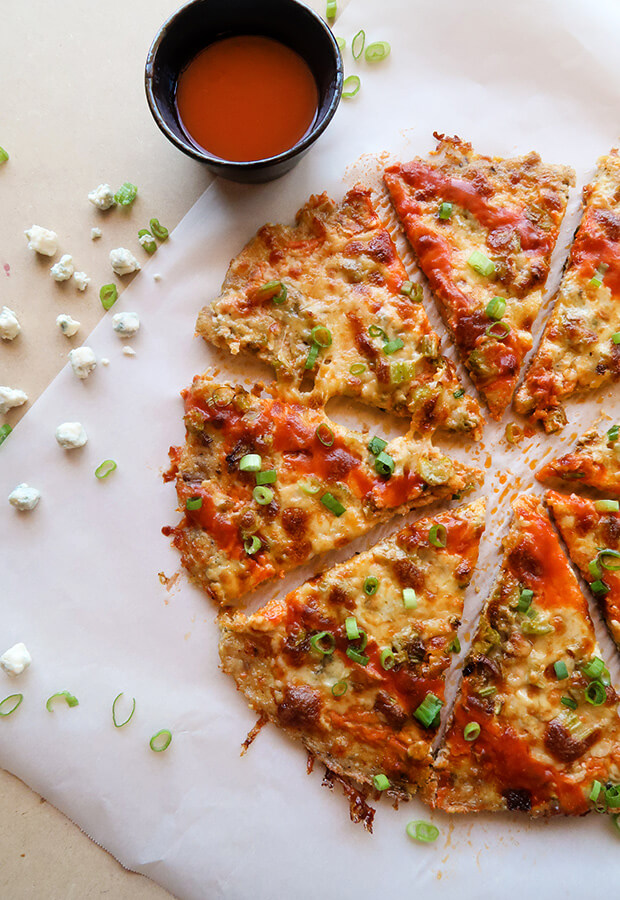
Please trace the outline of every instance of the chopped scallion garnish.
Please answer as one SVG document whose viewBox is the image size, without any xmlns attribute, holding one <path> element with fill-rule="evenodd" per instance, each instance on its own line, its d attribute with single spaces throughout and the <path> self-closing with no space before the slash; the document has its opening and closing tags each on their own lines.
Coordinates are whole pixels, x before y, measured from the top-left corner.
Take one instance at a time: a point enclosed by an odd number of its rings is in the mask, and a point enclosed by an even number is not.
<svg viewBox="0 0 620 900">
<path fill-rule="evenodd" d="M 607 431 L 606 436 L 609 443 L 613 443 L 617 441 L 620 434 L 620 425 L 614 425 Z"/>
<path fill-rule="evenodd" d="M 442 202 L 439 207 L 438 212 L 438 217 L 443 220 L 446 220 L 450 219 L 453 211 L 453 204 L 450 202 Z"/>
<path fill-rule="evenodd" d="M 371 439 L 368 445 L 368 448 L 371 453 L 376 456 L 385 449 L 388 445 L 386 441 L 376 436 Z"/>
<path fill-rule="evenodd" d="M 613 559 L 620 560 L 620 552 L 606 548 L 599 551 L 597 558 L 600 564 L 604 569 L 614 571 L 620 570 L 620 564 L 614 565 L 609 562 L 609 559 Z"/>
<path fill-rule="evenodd" d="M 434 524 L 429 531 L 429 540 L 432 545 L 439 548 L 445 548 L 447 544 L 447 530 L 443 524 Z"/>
<path fill-rule="evenodd" d="M 374 776 L 373 781 L 374 787 L 379 791 L 383 791 L 389 789 L 390 785 L 389 780 L 386 775 L 381 773 Z"/>
<path fill-rule="evenodd" d="M 335 439 L 335 435 L 332 429 L 325 423 L 320 423 L 315 430 L 316 435 L 321 444 L 329 448 L 334 444 Z"/>
<path fill-rule="evenodd" d="M 576 710 L 578 706 L 577 702 L 572 698 L 567 696 L 563 696 L 559 702 L 572 710 Z"/>
<path fill-rule="evenodd" d="M 413 714 L 424 726 L 428 728 L 435 722 L 443 703 L 435 694 L 429 692 Z"/>
<path fill-rule="evenodd" d="M 260 505 L 265 506 L 270 504 L 274 497 L 274 492 L 269 488 L 258 484 L 253 490 L 253 499 Z"/>
<path fill-rule="evenodd" d="M 254 473 L 260 471 L 262 464 L 262 457 L 258 454 L 253 453 L 251 454 L 246 454 L 240 458 L 239 467 L 240 471 Z"/>
<path fill-rule="evenodd" d="M 152 254 L 157 250 L 157 246 L 150 231 L 143 228 L 138 231 L 138 235 L 139 241 L 141 245 L 147 253 Z M 141 238 L 146 237 L 147 235 L 151 240 L 141 240 Z"/>
<path fill-rule="evenodd" d="M 277 480 L 277 472 L 274 468 L 270 470 L 263 471 L 261 472 L 257 472 L 255 477 L 257 486 L 258 485 L 274 484 Z"/>
<path fill-rule="evenodd" d="M 107 478 L 117 467 L 117 463 L 111 459 L 107 459 L 102 462 L 97 468 L 94 473 L 97 478 L 101 480 Z"/>
<path fill-rule="evenodd" d="M 495 265 L 485 254 L 478 250 L 474 250 L 467 261 L 470 267 L 482 276 L 490 277 L 495 271 Z"/>
<path fill-rule="evenodd" d="M 591 588 L 594 593 L 605 594 L 609 592 L 610 588 L 606 583 L 599 579 L 591 583 Z"/>
<path fill-rule="evenodd" d="M 371 324 L 368 329 L 369 336 L 374 338 L 375 337 L 379 337 L 386 341 L 389 339 L 385 331 L 379 326 L 375 324 Z"/>
<path fill-rule="evenodd" d="M 323 655 L 331 655 L 334 651 L 336 645 L 336 641 L 334 635 L 327 631 L 321 631 L 314 635 L 310 639 L 310 643 L 313 649 Z"/>
<path fill-rule="evenodd" d="M 469 722 L 465 727 L 463 733 L 464 739 L 467 741 L 473 741 L 477 739 L 481 732 L 481 728 L 478 722 Z"/>
<path fill-rule="evenodd" d="M 320 483 L 314 482 L 303 482 L 300 486 L 303 492 L 309 495 L 314 495 L 318 493 L 321 489 Z"/>
<path fill-rule="evenodd" d="M 22 703 L 24 695 L 21 693 L 17 693 L 6 696 L 0 703 L 0 717 L 6 717 L 11 715 Z"/>
<path fill-rule="evenodd" d="M 604 685 L 599 681 L 591 681 L 588 685 L 585 691 L 586 700 L 591 704 L 595 706 L 602 705 L 606 699 L 606 691 Z"/>
<path fill-rule="evenodd" d="M 612 343 L 616 345 L 620 344 L 620 332 L 614 332 L 611 337 Z"/>
<path fill-rule="evenodd" d="M 356 619 L 353 615 L 345 619 L 345 629 L 348 640 L 356 640 L 360 638 L 360 631 Z"/>
<path fill-rule="evenodd" d="M 309 370 L 313 368 L 317 360 L 320 348 L 318 344 L 314 343 L 310 348 L 305 364 L 305 369 Z"/>
<path fill-rule="evenodd" d="M 244 542 L 244 549 L 248 555 L 252 555 L 256 553 L 262 546 L 262 541 L 255 535 L 250 538 L 247 538 Z"/>
<path fill-rule="evenodd" d="M 57 699 L 63 699 L 69 707 L 74 707 L 80 704 L 77 698 L 69 692 L 65 690 L 54 694 L 47 699 L 46 704 L 47 711 L 53 712 L 53 701 Z"/>
<path fill-rule="evenodd" d="M 377 591 L 379 584 L 379 580 L 374 576 L 367 576 L 364 581 L 363 586 L 364 593 L 369 596 L 374 595 Z"/>
<path fill-rule="evenodd" d="M 105 310 L 109 310 L 114 304 L 118 298 L 118 291 L 115 284 L 106 284 L 101 287 L 99 294 L 102 305 Z"/>
<path fill-rule="evenodd" d="M 161 225 L 157 218 L 151 218 L 149 224 L 152 233 L 159 241 L 163 242 L 168 238 L 169 234 L 168 229 Z"/>
<path fill-rule="evenodd" d="M 337 0 L 327 0 L 326 9 L 326 18 L 331 20 L 335 18 L 337 13 Z"/>
<path fill-rule="evenodd" d="M 595 509 L 600 512 L 616 512 L 620 511 L 620 502 L 617 500 L 610 500 L 605 499 L 601 500 L 595 500 L 594 505 Z"/>
<path fill-rule="evenodd" d="M 486 328 L 485 334 L 498 340 L 504 340 L 511 331 L 510 325 L 502 320 L 493 323 Z"/>
<path fill-rule="evenodd" d="M 488 685 L 480 689 L 477 693 L 481 697 L 487 697 L 494 696 L 497 692 L 497 688 L 492 685 Z"/>
<path fill-rule="evenodd" d="M 193 496 L 186 499 L 186 509 L 189 511 L 194 511 L 198 510 L 202 508 L 202 498 L 198 496 Z"/>
<path fill-rule="evenodd" d="M 580 667 L 582 672 L 588 679 L 593 680 L 599 679 L 605 669 L 605 665 L 602 659 L 598 657 L 594 657 L 594 658 Z"/>
<path fill-rule="evenodd" d="M 346 681 L 342 680 L 337 682 L 332 686 L 331 691 L 334 697 L 341 697 L 346 693 L 348 686 Z"/>
<path fill-rule="evenodd" d="M 325 325 L 317 325 L 312 328 L 311 335 L 311 340 L 322 348 L 326 348 L 331 346 L 333 340 L 331 332 Z"/>
<path fill-rule="evenodd" d="M 402 594 L 404 607 L 408 609 L 413 609 L 417 608 L 418 603 L 416 593 L 413 588 L 408 587 L 408 588 L 403 589 Z"/>
<path fill-rule="evenodd" d="M 400 338 L 396 338 L 385 342 L 383 349 L 384 355 L 391 355 L 404 347 L 404 341 Z"/>
<path fill-rule="evenodd" d="M 11 426 L 7 422 L 0 427 L 0 446 L 4 442 L 11 432 L 12 430 Z"/>
<path fill-rule="evenodd" d="M 134 201 L 138 193 L 138 187 L 129 182 L 124 182 L 115 194 L 114 199 L 120 206 L 130 206 Z"/>
<path fill-rule="evenodd" d="M 380 656 L 380 661 L 381 665 L 384 670 L 389 670 L 393 668 L 396 662 L 396 658 L 391 648 L 387 647 L 382 649 Z"/>
<path fill-rule="evenodd" d="M 149 745 L 152 751 L 157 752 L 162 752 L 167 749 L 172 741 L 172 733 L 167 729 L 162 729 L 155 734 L 149 741 Z"/>
<path fill-rule="evenodd" d="M 458 636 L 455 636 L 448 646 L 448 652 L 453 653 L 459 653 L 461 650 L 461 645 Z"/>
<path fill-rule="evenodd" d="M 364 373 L 366 369 L 366 365 L 362 363 L 356 363 L 351 365 L 349 370 L 351 375 L 358 376 Z"/>
<path fill-rule="evenodd" d="M 594 780 L 589 794 L 589 798 L 592 802 L 596 802 L 600 794 L 601 790 L 603 786 L 601 782 L 597 780 Z"/>
<path fill-rule="evenodd" d="M 459 390 L 453 392 L 453 395 L 454 399 L 459 399 L 464 396 L 466 390 L 462 389 L 457 389 Z"/>
<path fill-rule="evenodd" d="M 361 30 L 353 37 L 351 46 L 353 58 L 356 60 L 360 58 L 363 52 L 365 43 L 365 34 L 364 30 Z"/>
<path fill-rule="evenodd" d="M 439 835 L 439 829 L 431 823 L 423 820 L 417 820 L 408 823 L 406 827 L 406 833 L 410 838 L 420 842 L 431 843 L 435 841 Z"/>
<path fill-rule="evenodd" d="M 566 664 L 563 660 L 559 660 L 554 663 L 554 669 L 557 679 L 562 680 L 568 678 L 569 673 Z"/>
<path fill-rule="evenodd" d="M 9 154 L 4 148 L 0 147 L 0 164 L 2 164 L 9 160 Z"/>
<path fill-rule="evenodd" d="M 345 513 L 346 509 L 329 491 L 320 498 L 320 502 L 330 510 L 335 515 L 339 517 Z"/>
<path fill-rule="evenodd" d="M 609 267 L 609 265 L 605 263 L 600 263 L 595 270 L 594 274 L 588 283 L 588 286 L 598 288 L 603 285 L 603 280 L 605 273 Z"/>
<path fill-rule="evenodd" d="M 518 612 L 527 612 L 531 605 L 534 595 L 533 590 L 526 588 L 520 588 L 520 592 L 519 597 L 516 608 Z"/>
<path fill-rule="evenodd" d="M 353 661 L 364 667 L 368 665 L 369 661 L 369 657 L 352 647 L 348 647 L 346 651 L 346 655 Z"/>
<path fill-rule="evenodd" d="M 343 83 L 342 99 L 351 99 L 359 92 L 361 85 L 361 79 L 356 74 L 346 77 Z"/>
<path fill-rule="evenodd" d="M 500 296 L 494 296 L 487 305 L 485 312 L 488 317 L 496 321 L 500 320 L 504 315 L 506 307 L 506 302 L 504 298 Z"/>
<path fill-rule="evenodd" d="M 395 469 L 395 462 L 393 458 L 383 450 L 377 454 L 375 461 L 375 469 L 379 475 L 390 477 L 393 473 Z"/>
<path fill-rule="evenodd" d="M 377 62 L 383 60 L 389 55 L 391 48 L 389 43 L 385 41 L 381 41 L 377 42 L 373 42 L 366 47 L 365 56 L 366 61 L 371 62 Z"/>
<path fill-rule="evenodd" d="M 116 708 L 117 703 L 123 695 L 123 691 L 117 695 L 117 696 L 113 702 L 112 709 L 112 713 L 113 723 L 116 728 L 121 728 L 128 724 L 131 720 L 134 714 L 136 707 L 136 702 L 135 698 L 132 698 L 133 702 L 131 711 L 129 715 L 125 720 L 121 722 L 117 721 Z"/>
</svg>

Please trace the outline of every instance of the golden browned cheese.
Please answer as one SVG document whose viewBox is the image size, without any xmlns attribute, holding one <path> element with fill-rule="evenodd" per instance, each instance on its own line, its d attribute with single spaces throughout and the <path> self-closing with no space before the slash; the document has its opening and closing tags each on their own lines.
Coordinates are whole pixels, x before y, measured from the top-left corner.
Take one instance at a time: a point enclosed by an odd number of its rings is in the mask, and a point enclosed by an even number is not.
<svg viewBox="0 0 620 900">
<path fill-rule="evenodd" d="M 589 584 L 600 606 L 611 636 L 620 649 L 620 512 L 597 509 L 593 500 L 574 495 L 566 496 L 550 490 L 546 495 L 546 501 L 573 563 L 578 567 L 582 576 Z M 607 550 L 611 553 L 599 552 Z"/>
<path fill-rule="evenodd" d="M 451 812 L 523 810 L 535 816 L 557 814 L 581 815 L 593 807 L 589 797 L 594 782 L 620 781 L 620 721 L 618 717 L 618 699 L 603 663 L 586 601 L 541 504 L 535 496 L 521 495 L 514 501 L 514 522 L 504 542 L 505 554 L 499 578 L 484 609 L 465 665 L 456 703 L 437 761 L 428 797 L 435 807 Z"/>
<path fill-rule="evenodd" d="M 373 786 L 376 775 L 388 778 L 390 795 L 406 799 L 429 777 L 430 747 L 437 732 L 439 714 L 425 725 L 414 715 L 429 694 L 442 704 L 444 697 L 444 677 L 462 614 L 464 591 L 476 566 L 480 538 L 484 527 L 485 501 L 481 500 L 416 522 L 369 550 L 317 576 L 282 599 L 275 599 L 249 618 L 241 613 L 220 620 L 222 631 L 220 654 L 224 671 L 231 674 L 252 708 L 300 741 L 331 770 L 362 785 Z M 349 638 L 346 629 L 353 621 L 360 638 Z M 407 607 L 404 592 L 410 592 Z"/>
<path fill-rule="evenodd" d="M 536 153 L 512 159 L 493 158 L 475 154 L 470 143 L 436 134 L 440 144 L 430 160 L 418 159 L 386 168 L 384 179 L 407 236 L 476 387 L 484 397 L 494 418 L 500 419 L 511 400 L 525 355 L 532 347 L 531 328 L 539 310 L 553 252 L 566 207 L 570 187 L 575 182 L 572 168 L 544 164 Z"/>
<path fill-rule="evenodd" d="M 411 419 L 414 431 L 429 433 L 437 429 L 471 433 L 476 439 L 480 437 L 482 421 L 477 401 L 465 394 L 452 362 L 441 355 L 439 338 L 433 331 L 420 301 L 422 289 L 418 284 L 419 299 L 403 292 L 403 284 L 414 290 L 391 237 L 373 207 L 368 190 L 358 184 L 338 205 L 325 194 L 313 196 L 299 212 L 295 226 L 266 224 L 231 263 L 220 296 L 200 312 L 196 330 L 203 338 L 235 354 L 248 349 L 274 367 L 281 394 L 297 400 L 303 382 L 304 402 L 319 406 L 335 395 L 346 396 Z"/>
<path fill-rule="evenodd" d="M 392 473 L 381 474 L 381 460 L 369 450 L 369 437 L 330 421 L 323 411 L 284 401 L 277 396 L 257 396 L 260 388 L 250 393 L 238 386 L 217 384 L 208 374 L 197 377 L 185 394 L 186 441 L 184 447 L 171 449 L 172 467 L 166 478 L 176 477 L 177 494 L 183 518 L 177 528 L 165 530 L 182 554 L 182 562 L 196 583 L 221 604 L 230 603 L 262 582 L 305 562 L 317 554 L 340 547 L 371 529 L 375 524 L 419 506 L 469 490 L 481 482 L 481 472 L 450 459 L 427 442 L 413 441 L 409 435 L 392 440 L 383 450 L 394 464 Z M 240 470 L 242 457 L 256 453 L 260 458 L 260 469 L 276 479 L 257 488 L 257 472 Z"/>
<path fill-rule="evenodd" d="M 613 427 L 601 436 L 595 431 L 591 431 L 584 435 L 577 443 L 574 450 L 545 464 L 536 474 L 537 479 L 544 483 L 562 482 L 564 486 L 584 486 L 593 488 L 611 498 L 620 498 L 620 443 Z"/>
<path fill-rule="evenodd" d="M 515 398 L 515 409 L 540 421 L 547 432 L 557 431 L 567 423 L 563 402 L 575 392 L 592 390 L 620 376 L 620 346 L 612 339 L 616 333 L 620 341 L 620 318 L 618 311 L 620 300 L 620 158 L 616 149 L 599 159 L 597 176 L 583 191 L 584 212 L 555 301 L 555 305 L 525 379 Z"/>
</svg>

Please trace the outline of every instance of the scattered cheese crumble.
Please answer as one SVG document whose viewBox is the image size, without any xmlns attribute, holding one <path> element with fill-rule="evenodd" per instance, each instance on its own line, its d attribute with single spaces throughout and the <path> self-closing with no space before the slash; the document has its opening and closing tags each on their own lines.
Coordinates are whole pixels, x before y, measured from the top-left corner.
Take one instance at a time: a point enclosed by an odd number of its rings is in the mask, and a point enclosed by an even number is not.
<svg viewBox="0 0 620 900">
<path fill-rule="evenodd" d="M 6 306 L 2 306 L 0 313 L 0 337 L 4 340 L 12 340 L 16 338 L 21 331 L 21 328 L 16 313 Z"/>
<path fill-rule="evenodd" d="M 74 449 L 82 447 L 86 444 L 88 439 L 87 434 L 82 424 L 78 422 L 66 422 L 59 425 L 56 430 L 55 435 L 58 444 L 64 449 Z"/>
<path fill-rule="evenodd" d="M 86 273 L 82 272 L 74 272 L 73 278 L 79 291 L 83 291 L 87 288 L 91 281 L 91 279 Z"/>
<path fill-rule="evenodd" d="M 20 642 L 12 646 L 0 656 L 0 667 L 9 675 L 13 677 L 20 675 L 26 669 L 30 666 L 32 659 L 30 654 L 24 643 Z"/>
<path fill-rule="evenodd" d="M 21 511 L 31 511 L 37 506 L 41 498 L 41 494 L 39 490 L 25 483 L 21 483 L 9 494 L 8 499 L 10 504 L 15 508 Z"/>
<path fill-rule="evenodd" d="M 125 346 L 123 349 L 123 354 L 127 356 L 135 356 L 136 354 L 135 350 L 129 346 Z"/>
<path fill-rule="evenodd" d="M 161 274 L 157 273 L 156 272 L 153 276 L 154 281 L 158 282 L 160 281 L 162 277 Z"/>
<path fill-rule="evenodd" d="M 92 191 L 88 193 L 88 198 L 93 205 L 102 210 L 106 210 L 115 205 L 114 192 L 109 184 L 101 184 Z"/>
<path fill-rule="evenodd" d="M 120 247 L 110 251 L 110 261 L 112 268 L 117 275 L 121 276 L 133 273 L 134 272 L 140 270 L 140 265 L 137 259 L 128 249 Z"/>
<path fill-rule="evenodd" d="M 70 279 L 74 272 L 74 268 L 72 256 L 68 254 L 66 254 L 61 257 L 60 261 L 51 267 L 50 273 L 55 280 L 59 282 Z"/>
<path fill-rule="evenodd" d="M 68 355 L 73 371 L 78 378 L 83 379 L 87 378 L 91 371 L 95 370 L 96 364 L 96 357 L 92 349 L 87 346 L 83 346 L 71 350 Z"/>
<path fill-rule="evenodd" d="M 112 319 L 112 324 L 114 331 L 118 334 L 120 338 L 131 338 L 137 333 L 140 327 L 140 321 L 138 315 L 133 312 L 122 312 L 114 315 Z"/>
<path fill-rule="evenodd" d="M 38 225 L 34 225 L 23 233 L 29 238 L 28 248 L 40 254 L 51 257 L 56 254 L 58 247 L 58 239 L 56 233 Z"/>
<path fill-rule="evenodd" d="M 91 227 L 91 240 L 96 240 L 102 237 L 102 233 L 101 229 L 97 227 L 93 227 L 92 229 Z"/>
<path fill-rule="evenodd" d="M 79 321 L 73 319 L 71 315 L 65 314 L 61 314 L 56 319 L 57 326 L 61 329 L 62 333 L 68 337 L 71 337 L 75 335 L 79 329 L 81 324 Z"/>
<path fill-rule="evenodd" d="M 0 415 L 4 415 L 12 408 L 21 406 L 29 399 L 26 393 L 18 389 L 13 389 L 6 386 L 0 386 Z"/>
</svg>

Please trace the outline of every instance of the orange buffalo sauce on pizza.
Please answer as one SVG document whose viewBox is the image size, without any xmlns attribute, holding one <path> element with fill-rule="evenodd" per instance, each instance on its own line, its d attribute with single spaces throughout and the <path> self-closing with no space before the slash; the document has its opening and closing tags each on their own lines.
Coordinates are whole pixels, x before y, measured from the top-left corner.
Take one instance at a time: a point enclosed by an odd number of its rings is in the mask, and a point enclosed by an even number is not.
<svg viewBox="0 0 620 900">
<path fill-rule="evenodd" d="M 183 127 L 195 143 L 215 156 L 232 161 L 248 161 L 269 158 L 289 150 L 303 138 L 314 121 L 318 105 L 318 90 L 310 68 L 296 52 L 274 39 L 258 35 L 240 35 L 216 41 L 198 54 L 180 74 L 177 85 L 176 102 Z"/>
</svg>

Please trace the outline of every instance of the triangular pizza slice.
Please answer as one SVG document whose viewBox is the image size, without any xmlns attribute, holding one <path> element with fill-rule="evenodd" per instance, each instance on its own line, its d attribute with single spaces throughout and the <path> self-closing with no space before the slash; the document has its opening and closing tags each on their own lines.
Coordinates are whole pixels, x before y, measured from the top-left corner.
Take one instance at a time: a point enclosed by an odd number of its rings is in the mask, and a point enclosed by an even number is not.
<svg viewBox="0 0 620 900">
<path fill-rule="evenodd" d="M 373 206 L 369 190 L 357 184 L 338 205 L 325 194 L 313 196 L 299 212 L 295 226 L 266 224 L 231 263 L 220 296 L 204 307 L 197 321 L 197 333 L 212 343 L 234 353 L 249 349 L 274 368 L 282 395 L 296 400 L 302 388 L 306 403 L 319 406 L 335 395 L 346 396 L 411 419 L 414 430 L 429 433 L 437 429 L 469 433 L 479 439 L 483 422 L 477 400 L 466 395 L 452 362 L 441 355 L 439 338 L 432 329 L 421 301 L 422 287 L 411 282 L 390 235 Z"/>
<path fill-rule="evenodd" d="M 574 450 L 545 464 L 535 475 L 540 482 L 553 484 L 560 481 L 569 486 L 584 486 L 593 488 L 612 498 L 620 498 L 620 430 L 618 425 L 613 425 L 601 436 L 595 431 L 587 432 L 577 443 Z"/>
<path fill-rule="evenodd" d="M 282 599 L 275 599 L 249 618 L 240 613 L 221 621 L 220 654 L 224 671 L 231 674 L 252 708 L 296 739 L 332 771 L 363 786 L 388 791 L 392 797 L 406 799 L 427 781 L 431 759 L 430 748 L 437 731 L 440 709 L 444 701 L 444 675 L 457 640 L 465 588 L 472 577 L 484 524 L 485 501 L 480 501 L 420 520 L 361 554 L 322 573 Z"/>
<path fill-rule="evenodd" d="M 539 310 L 553 252 L 575 174 L 570 168 L 544 164 L 536 153 L 512 159 L 491 158 L 474 153 L 471 145 L 458 139 L 435 134 L 440 143 L 431 160 L 419 159 L 386 168 L 384 179 L 408 239 L 435 296 L 473 382 L 484 397 L 494 418 L 500 419 L 511 400 L 525 355 L 532 346 L 531 328 Z"/>
<path fill-rule="evenodd" d="M 620 781 L 620 723 L 617 698 L 598 647 L 586 600 L 538 498 L 522 494 L 513 502 L 514 521 L 504 542 L 505 553 L 499 578 L 484 609 L 464 666 L 459 692 L 436 764 L 429 799 L 435 807 L 450 812 L 522 810 L 534 815 L 583 814 L 606 796 L 607 784 Z"/>
<path fill-rule="evenodd" d="M 563 402 L 577 391 L 589 391 L 620 377 L 620 318 L 618 307 L 620 300 L 620 157 L 617 150 L 612 150 L 610 154 L 599 159 L 597 173 L 593 181 L 583 189 L 584 212 L 556 298 L 555 305 L 525 379 L 515 397 L 515 410 L 541 421 L 547 433 L 562 429 L 567 422 Z"/>
<path fill-rule="evenodd" d="M 546 501 L 571 559 L 589 585 L 600 606 L 611 635 L 616 644 L 620 648 L 620 500 L 593 500 L 573 495 L 567 496 L 549 490 L 546 495 Z"/>
<path fill-rule="evenodd" d="M 197 376 L 185 395 L 186 442 L 183 448 L 171 448 L 172 465 L 166 480 L 175 478 L 182 520 L 176 528 L 166 528 L 193 580 L 219 603 L 230 603 L 262 582 L 304 563 L 317 554 L 343 546 L 380 522 L 436 500 L 450 498 L 481 483 L 481 473 L 442 454 L 428 442 L 416 442 L 407 435 L 388 442 L 377 436 L 364 435 L 329 420 L 323 411 L 284 401 L 277 396 L 258 396 L 259 388 L 249 392 L 241 387 L 217 383 L 208 374 Z"/>
</svg>

